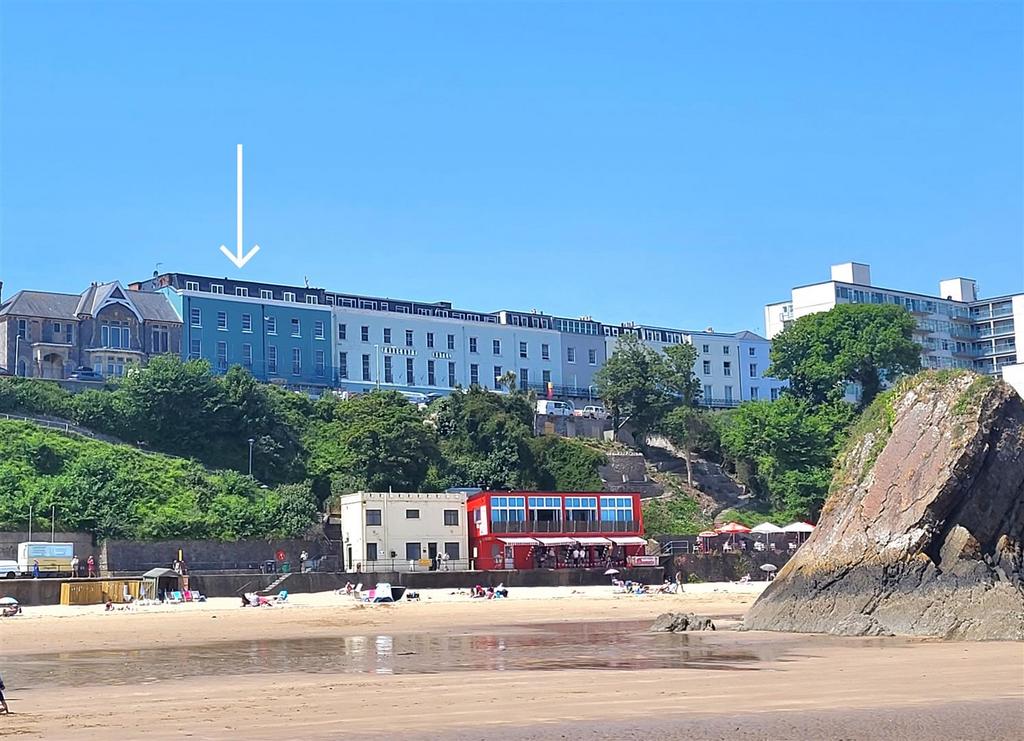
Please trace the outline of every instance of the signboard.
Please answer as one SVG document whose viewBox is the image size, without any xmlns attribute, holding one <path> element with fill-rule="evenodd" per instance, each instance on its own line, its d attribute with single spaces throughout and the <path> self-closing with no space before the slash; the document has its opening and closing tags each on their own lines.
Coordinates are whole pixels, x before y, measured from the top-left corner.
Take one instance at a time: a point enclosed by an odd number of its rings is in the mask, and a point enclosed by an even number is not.
<svg viewBox="0 0 1024 741">
<path fill-rule="evenodd" d="M 633 556 L 628 559 L 631 566 L 658 566 L 659 560 L 658 556 L 648 555 L 641 555 L 639 556 Z"/>
</svg>

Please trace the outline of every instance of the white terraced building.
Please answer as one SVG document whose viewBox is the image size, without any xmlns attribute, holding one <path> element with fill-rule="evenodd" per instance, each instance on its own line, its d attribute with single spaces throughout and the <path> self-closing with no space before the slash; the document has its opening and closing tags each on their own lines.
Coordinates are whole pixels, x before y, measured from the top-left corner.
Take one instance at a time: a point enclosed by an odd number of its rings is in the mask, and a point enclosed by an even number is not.
<svg viewBox="0 0 1024 741">
<path fill-rule="evenodd" d="M 979 298 L 976 281 L 968 278 L 956 278 L 940 281 L 938 297 L 872 285 L 869 265 L 851 262 L 831 266 L 831 280 L 792 288 L 790 299 L 765 306 L 765 325 L 768 338 L 774 337 L 797 318 L 848 303 L 892 304 L 903 306 L 917 319 L 914 339 L 922 345 L 922 363 L 925 368 L 964 368 L 991 375 L 1000 375 L 1024 396 L 1024 364 L 1018 362 L 1017 347 L 1024 347 L 1024 294 L 1013 294 L 990 298 Z"/>
</svg>

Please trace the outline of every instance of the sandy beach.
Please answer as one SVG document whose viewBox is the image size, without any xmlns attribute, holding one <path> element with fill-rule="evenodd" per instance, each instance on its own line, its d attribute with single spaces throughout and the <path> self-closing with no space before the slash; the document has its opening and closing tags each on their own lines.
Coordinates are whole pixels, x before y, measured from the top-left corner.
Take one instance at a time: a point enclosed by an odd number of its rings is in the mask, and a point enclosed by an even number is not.
<svg viewBox="0 0 1024 741">
<path fill-rule="evenodd" d="M 0 735 L 24 738 L 324 738 L 508 738 L 777 738 L 1018 738 L 1024 723 L 1024 643 L 961 643 L 899 638 L 860 639 L 730 631 L 764 584 L 689 585 L 684 594 L 643 597 L 612 594 L 610 587 L 515 590 L 508 600 L 483 601 L 452 593 L 424 591 L 422 602 L 371 607 L 334 594 L 292 595 L 288 607 L 242 609 L 234 599 L 102 613 L 102 608 L 27 607 L 25 616 L 0 621 L 0 665 L 14 714 L 0 717 Z M 654 616 L 670 610 L 696 612 L 714 617 L 724 631 L 678 636 L 648 634 L 645 629 Z"/>
</svg>

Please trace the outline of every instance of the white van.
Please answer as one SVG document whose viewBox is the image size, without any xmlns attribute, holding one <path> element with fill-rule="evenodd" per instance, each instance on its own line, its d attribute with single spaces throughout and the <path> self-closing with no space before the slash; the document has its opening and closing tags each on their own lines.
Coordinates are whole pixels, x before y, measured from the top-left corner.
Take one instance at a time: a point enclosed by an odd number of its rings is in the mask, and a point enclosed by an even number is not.
<svg viewBox="0 0 1024 741">
<path fill-rule="evenodd" d="M 572 416 L 574 413 L 574 406 L 571 402 L 548 400 L 539 400 L 536 402 L 537 410 L 537 414 L 555 416 Z"/>
<path fill-rule="evenodd" d="M 17 562 L 13 560 L 0 560 L 0 578 L 12 579 L 21 575 L 21 571 Z"/>
</svg>

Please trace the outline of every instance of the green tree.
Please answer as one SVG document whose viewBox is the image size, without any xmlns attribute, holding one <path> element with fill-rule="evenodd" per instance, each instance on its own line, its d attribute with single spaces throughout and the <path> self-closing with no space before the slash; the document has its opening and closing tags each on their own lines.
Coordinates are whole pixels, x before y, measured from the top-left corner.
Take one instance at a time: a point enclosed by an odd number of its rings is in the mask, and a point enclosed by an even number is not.
<svg viewBox="0 0 1024 741">
<path fill-rule="evenodd" d="M 789 381 L 792 394 L 819 405 L 843 397 L 847 383 L 858 384 L 861 390 L 861 407 L 867 406 L 886 383 L 891 383 L 902 375 L 917 372 L 920 368 L 920 347 L 912 338 L 916 320 L 903 308 L 895 305 L 843 304 L 830 310 L 801 317 L 774 338 L 771 353 L 772 365 L 767 371 L 768 375 Z"/>
<path fill-rule="evenodd" d="M 654 428 L 674 403 L 667 383 L 669 372 L 664 356 L 643 344 L 635 334 L 625 334 L 619 337 L 612 355 L 605 364 L 593 377 L 601 398 L 610 410 L 616 431 L 628 422 L 636 433 L 636 439 L 641 440 Z"/>
<path fill-rule="evenodd" d="M 599 468 L 608 462 L 604 454 L 579 441 L 548 435 L 531 439 L 529 443 L 537 474 L 536 487 L 548 491 L 600 491 L 603 486 L 599 473 Z"/>
<path fill-rule="evenodd" d="M 697 358 L 696 347 L 688 342 L 667 346 L 664 351 L 665 357 L 665 385 L 678 404 L 688 407 L 693 407 L 700 401 L 702 390 L 701 382 L 694 373 L 694 369 Z"/>
<path fill-rule="evenodd" d="M 695 452 L 711 444 L 710 440 L 714 436 L 714 431 L 707 418 L 707 414 L 695 408 L 687 406 L 679 406 L 667 414 L 661 425 L 661 429 L 666 437 L 675 447 L 683 452 L 687 473 L 687 482 L 689 486 L 693 487 L 692 459 Z"/>
</svg>

